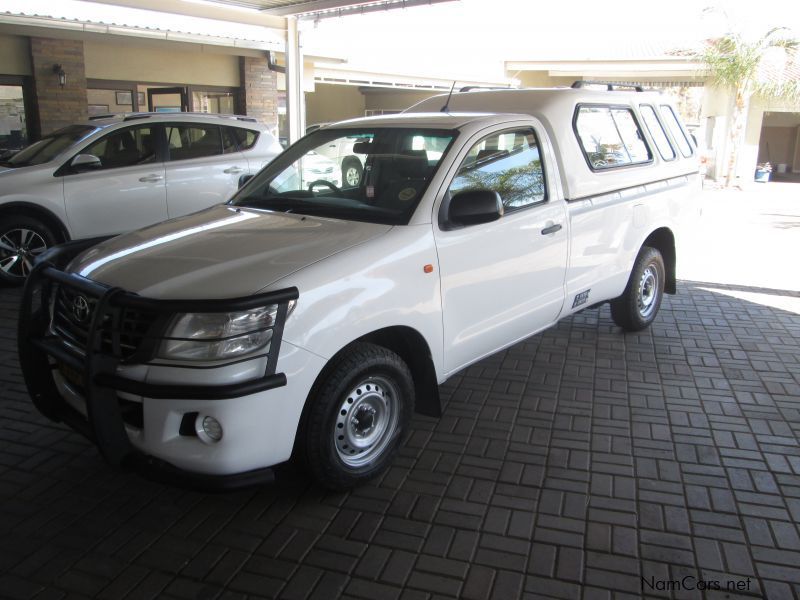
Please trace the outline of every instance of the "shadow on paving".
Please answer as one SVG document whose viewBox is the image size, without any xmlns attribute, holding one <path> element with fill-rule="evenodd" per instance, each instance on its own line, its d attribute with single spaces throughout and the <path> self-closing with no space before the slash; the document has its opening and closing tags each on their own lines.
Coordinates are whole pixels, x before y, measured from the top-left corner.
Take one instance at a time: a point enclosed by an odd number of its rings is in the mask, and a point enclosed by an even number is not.
<svg viewBox="0 0 800 600">
<path fill-rule="evenodd" d="M 395 464 L 379 481 L 346 494 L 325 493 L 288 468 L 275 485 L 231 493 L 208 494 L 165 486 L 107 467 L 91 445 L 74 433 L 37 415 L 24 390 L 14 350 L 18 291 L 0 289 L 0 596 L 12 598 L 377 598 L 547 598 L 612 597 L 700 597 L 702 586 L 721 587 L 720 597 L 793 597 L 800 589 L 800 448 L 800 316 L 702 289 L 706 284 L 681 282 L 677 296 L 667 298 L 653 327 L 641 333 L 624 335 L 611 322 L 608 307 L 586 311 L 463 371 L 440 388 L 447 405 L 442 419 L 418 418 Z"/>
</svg>

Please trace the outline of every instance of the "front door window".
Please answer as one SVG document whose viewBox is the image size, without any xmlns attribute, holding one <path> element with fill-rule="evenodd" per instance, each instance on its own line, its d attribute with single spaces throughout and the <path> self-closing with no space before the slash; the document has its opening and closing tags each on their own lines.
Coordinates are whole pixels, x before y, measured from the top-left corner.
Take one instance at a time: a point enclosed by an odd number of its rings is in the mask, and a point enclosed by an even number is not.
<svg viewBox="0 0 800 600">
<path fill-rule="evenodd" d="M 156 146 L 155 131 L 149 126 L 122 129 L 111 133 L 80 153 L 95 155 L 101 161 L 100 168 L 105 169 L 142 165 L 156 162 Z"/>
</svg>

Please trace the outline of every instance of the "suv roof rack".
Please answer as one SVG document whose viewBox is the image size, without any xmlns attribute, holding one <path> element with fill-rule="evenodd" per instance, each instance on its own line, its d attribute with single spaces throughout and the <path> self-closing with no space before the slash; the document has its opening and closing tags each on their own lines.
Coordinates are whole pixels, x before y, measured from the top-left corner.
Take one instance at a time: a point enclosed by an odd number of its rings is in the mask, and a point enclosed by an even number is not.
<svg viewBox="0 0 800 600">
<path fill-rule="evenodd" d="M 608 91 L 616 91 L 622 89 L 632 89 L 637 92 L 645 92 L 643 86 L 636 84 L 617 82 L 586 80 L 577 80 L 571 86 L 572 89 L 581 89 L 591 85 L 599 85 L 606 86 Z"/>
<path fill-rule="evenodd" d="M 130 113 L 112 113 L 88 116 L 88 120 L 99 120 L 113 118 L 122 118 L 123 121 L 128 121 L 149 118 L 153 116 L 185 115 L 209 117 L 214 117 L 226 119 L 232 119 L 240 121 L 257 123 L 257 119 L 254 117 L 243 115 L 196 112 L 165 113 L 153 112 L 134 112 Z"/>
<path fill-rule="evenodd" d="M 125 121 L 148 117 L 153 113 L 146 113 L 141 112 L 137 113 L 112 113 L 93 115 L 89 116 L 87 120 L 100 120 L 114 118 L 121 118 Z"/>
<path fill-rule="evenodd" d="M 241 121 L 253 122 L 257 122 L 256 118 L 251 116 L 234 114 L 216 113 L 210 113 L 204 112 L 195 111 L 191 112 L 184 112 L 178 113 L 184 115 L 189 115 L 209 117 L 214 117 L 228 119 L 233 119 Z M 155 113 L 158 114 L 165 114 L 163 113 Z"/>
</svg>

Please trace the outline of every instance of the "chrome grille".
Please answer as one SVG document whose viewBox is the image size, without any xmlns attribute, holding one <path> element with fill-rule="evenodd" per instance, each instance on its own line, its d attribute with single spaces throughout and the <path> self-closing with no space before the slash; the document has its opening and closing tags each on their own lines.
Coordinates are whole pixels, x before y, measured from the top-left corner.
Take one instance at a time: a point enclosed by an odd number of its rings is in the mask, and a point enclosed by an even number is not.
<svg viewBox="0 0 800 600">
<path fill-rule="evenodd" d="M 131 358 L 140 348 L 156 318 L 156 313 L 128 308 L 121 308 L 116 312 L 117 324 L 110 314 L 106 314 L 99 326 L 100 331 L 101 351 L 114 355 L 123 360 Z M 96 299 L 85 296 L 73 290 L 60 285 L 56 293 L 53 314 L 53 331 L 71 346 L 84 355 L 88 339 L 89 328 L 97 305 Z M 77 307 L 80 302 L 79 297 L 85 301 L 88 309 L 85 317 Z"/>
</svg>

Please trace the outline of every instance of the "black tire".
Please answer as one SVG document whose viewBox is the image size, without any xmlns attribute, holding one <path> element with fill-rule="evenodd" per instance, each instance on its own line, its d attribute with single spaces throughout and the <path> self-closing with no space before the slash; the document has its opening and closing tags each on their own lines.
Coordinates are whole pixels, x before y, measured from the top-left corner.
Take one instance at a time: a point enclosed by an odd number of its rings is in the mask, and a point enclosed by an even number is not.
<svg viewBox="0 0 800 600">
<path fill-rule="evenodd" d="M 363 173 L 363 168 L 360 161 L 354 157 L 347 157 L 342 164 L 342 188 L 355 187 L 360 184 Z"/>
<path fill-rule="evenodd" d="M 301 455 L 307 469 L 319 484 L 331 490 L 345 490 L 358 485 L 382 473 L 394 458 L 403 435 L 408 427 L 414 402 L 414 388 L 411 373 L 404 361 L 393 352 L 383 347 L 367 343 L 357 343 L 334 359 L 323 378 L 316 384 L 308 400 L 311 404 L 298 441 L 302 446 Z M 367 447 L 355 447 L 347 443 L 365 444 L 374 438 L 374 443 Z"/>
<path fill-rule="evenodd" d="M 643 330 L 651 324 L 656 317 L 663 299 L 665 279 L 665 268 L 663 258 L 660 252 L 655 248 L 644 246 L 640 251 L 635 262 L 627 285 L 623 294 L 619 297 L 611 301 L 611 315 L 614 322 L 624 330 L 632 332 Z"/>
<path fill-rule="evenodd" d="M 38 219 L 25 215 L 3 217 L 0 221 L 0 282 L 6 285 L 18 286 L 24 283 L 36 257 L 58 242 L 57 238 L 50 228 Z"/>
</svg>

